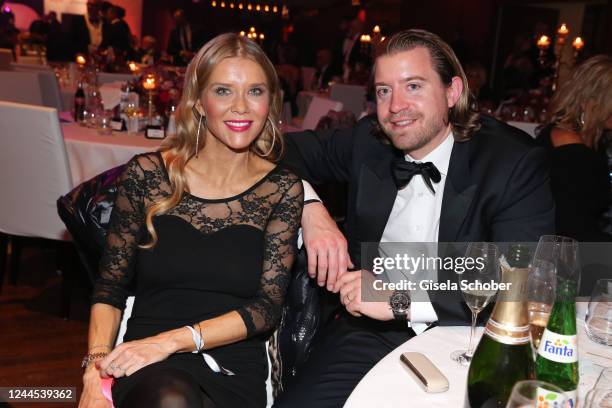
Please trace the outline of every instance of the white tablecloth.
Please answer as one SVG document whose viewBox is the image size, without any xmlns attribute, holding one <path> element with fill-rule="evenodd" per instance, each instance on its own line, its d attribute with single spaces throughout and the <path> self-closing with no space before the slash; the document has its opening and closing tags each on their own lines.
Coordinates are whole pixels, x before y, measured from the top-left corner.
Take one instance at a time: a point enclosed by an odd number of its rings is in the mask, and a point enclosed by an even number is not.
<svg viewBox="0 0 612 408">
<path fill-rule="evenodd" d="M 62 129 L 73 180 L 75 186 L 91 178 L 104 171 L 125 163 L 137 154 L 157 150 L 162 140 L 146 139 L 143 133 L 132 135 L 122 132 L 115 132 L 111 135 L 100 135 L 97 130 L 81 126 L 75 123 L 62 123 Z"/>
<path fill-rule="evenodd" d="M 394 350 L 369 371 L 354 390 L 345 404 L 345 408 L 358 408 L 425 407 L 463 407 L 466 393 L 468 368 L 460 365 L 450 359 L 450 352 L 467 348 L 469 336 L 469 327 L 436 327 L 411 339 Z M 612 348 L 595 343 L 586 336 L 584 325 L 584 311 L 587 305 L 582 302 L 577 304 L 578 308 L 579 360 L 580 379 L 579 390 L 579 398 L 585 396 L 587 391 L 591 389 L 603 367 L 612 367 Z M 423 391 L 400 362 L 400 354 L 408 351 L 421 352 L 431 360 L 449 380 L 449 390 L 443 393 L 429 394 Z M 478 329 L 478 339 L 482 335 L 483 327 Z"/>
</svg>

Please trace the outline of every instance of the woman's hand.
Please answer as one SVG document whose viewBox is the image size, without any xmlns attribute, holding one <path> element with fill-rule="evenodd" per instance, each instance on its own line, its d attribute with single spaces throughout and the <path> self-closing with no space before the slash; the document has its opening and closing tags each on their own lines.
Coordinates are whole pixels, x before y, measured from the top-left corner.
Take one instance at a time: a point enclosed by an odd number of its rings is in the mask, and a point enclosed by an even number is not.
<svg viewBox="0 0 612 408">
<path fill-rule="evenodd" d="M 102 377 L 113 377 L 117 378 L 130 375 L 148 365 L 164 360 L 170 355 L 180 350 L 175 340 L 177 334 L 181 331 L 187 331 L 183 328 L 165 332 L 155 336 L 133 341 L 123 343 L 117 346 L 111 353 L 98 363 Z"/>
<path fill-rule="evenodd" d="M 101 378 L 99 370 L 92 363 L 86 370 L 83 376 L 83 385 L 84 383 L 83 391 L 81 395 L 78 407 L 81 408 L 111 408 L 112 406 L 110 402 L 105 398 L 102 392 Z"/>
</svg>

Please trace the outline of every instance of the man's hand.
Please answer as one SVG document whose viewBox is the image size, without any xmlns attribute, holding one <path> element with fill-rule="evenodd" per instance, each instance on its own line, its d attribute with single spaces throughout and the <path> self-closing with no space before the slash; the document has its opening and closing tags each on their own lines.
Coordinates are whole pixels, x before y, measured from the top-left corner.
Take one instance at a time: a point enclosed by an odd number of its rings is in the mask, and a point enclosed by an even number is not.
<svg viewBox="0 0 612 408">
<path fill-rule="evenodd" d="M 393 319 L 393 314 L 388 302 L 390 291 L 378 291 L 374 289 L 373 284 L 376 278 L 370 271 L 361 270 L 360 271 L 348 272 L 342 275 L 337 282 L 340 287 L 340 298 L 341 302 L 346 308 L 348 312 L 357 317 L 364 315 L 377 320 L 385 321 Z M 368 301 L 363 301 L 364 297 Z"/>
<path fill-rule="evenodd" d="M 316 278 L 319 286 L 327 285 L 327 290 L 337 293 L 339 289 L 337 279 L 345 273 L 347 269 L 354 267 L 349 255 L 346 240 L 329 214 L 322 203 L 311 203 L 304 206 L 302 217 L 303 240 L 308 254 L 308 273 L 311 278 Z"/>
</svg>

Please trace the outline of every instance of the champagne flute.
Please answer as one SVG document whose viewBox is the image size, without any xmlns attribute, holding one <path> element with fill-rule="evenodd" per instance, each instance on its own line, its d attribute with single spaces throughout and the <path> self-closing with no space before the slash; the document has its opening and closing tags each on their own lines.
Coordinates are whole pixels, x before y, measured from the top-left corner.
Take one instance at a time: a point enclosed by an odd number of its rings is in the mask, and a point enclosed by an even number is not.
<svg viewBox="0 0 612 408">
<path fill-rule="evenodd" d="M 536 258 L 530 265 L 527 289 L 528 312 L 530 327 L 531 343 L 535 358 L 539 346 L 540 340 L 548 322 L 551 310 L 555 300 L 556 280 L 555 266 L 550 262 Z"/>
<path fill-rule="evenodd" d="M 576 289 L 577 294 L 580 281 L 580 269 L 578 257 L 578 243 L 575 239 L 563 236 L 555 235 L 544 235 L 540 237 L 533 259 L 533 261 L 540 260 L 550 262 L 554 265 L 557 278 L 559 280 L 572 282 Z"/>
<path fill-rule="evenodd" d="M 491 289 L 485 289 L 480 287 L 474 286 L 483 283 L 499 283 L 501 274 L 500 270 L 499 255 L 499 251 L 496 245 L 484 242 L 472 242 L 469 245 L 465 255 L 466 259 L 481 259 L 481 268 L 475 267 L 471 269 L 466 269 L 462 275 L 460 280 L 467 285 L 461 285 L 461 290 L 465 301 L 472 313 L 472 318 L 469 345 L 467 350 L 458 350 L 451 353 L 451 359 L 463 365 L 469 365 L 474 353 L 474 336 L 477 319 L 478 314 L 486 307 L 496 294 L 497 290 Z"/>
<path fill-rule="evenodd" d="M 510 397 L 505 408 L 530 408 L 537 407 L 566 408 L 567 395 L 558 387 L 546 382 L 534 380 L 518 381 L 513 387 Z"/>
</svg>

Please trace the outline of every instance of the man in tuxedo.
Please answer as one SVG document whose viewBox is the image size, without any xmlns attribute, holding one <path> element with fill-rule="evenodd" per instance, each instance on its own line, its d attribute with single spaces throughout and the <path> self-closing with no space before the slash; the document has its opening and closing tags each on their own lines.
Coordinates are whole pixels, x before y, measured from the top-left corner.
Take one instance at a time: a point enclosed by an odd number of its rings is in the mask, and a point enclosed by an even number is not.
<svg viewBox="0 0 612 408">
<path fill-rule="evenodd" d="M 332 64 L 333 55 L 330 49 L 322 48 L 317 51 L 316 60 L 316 70 L 313 78 L 312 89 L 317 90 L 328 88 L 328 83 L 341 74 Z"/>
<path fill-rule="evenodd" d="M 116 6 L 112 6 L 108 8 L 105 16 L 108 23 L 107 29 L 104 33 L 103 43 L 99 47 L 104 48 L 112 47 L 114 51 L 122 53 L 126 56 L 131 57 L 133 53 L 131 29 L 124 19 L 125 15 L 125 11 L 122 7 Z"/>
<path fill-rule="evenodd" d="M 87 12 L 84 16 L 78 15 L 64 15 L 61 23 L 67 26 L 66 31 L 69 35 L 72 47 L 72 55 L 79 53 L 86 54 L 89 52 L 89 48 L 96 49 L 102 44 L 105 27 L 104 13 L 109 6 L 108 2 L 104 2 L 101 0 L 87 0 Z"/>
<path fill-rule="evenodd" d="M 177 9 L 173 15 L 175 22 L 175 28 L 171 31 L 168 43 L 167 52 L 172 58 L 174 65 L 186 65 L 191 59 L 197 49 L 198 42 L 194 35 L 195 34 L 182 9 Z"/>
<path fill-rule="evenodd" d="M 349 190 L 346 229 L 350 259 L 340 249 L 317 244 L 309 257 L 310 273 L 314 275 L 314 263 L 318 261 L 317 283 L 339 294 L 344 311 L 324 327 L 310 357 L 295 379 L 275 403 L 275 407 L 341 407 L 363 376 L 385 355 L 432 324 L 445 325 L 469 324 L 469 314 L 456 291 L 451 297 L 408 303 L 407 310 L 397 310 L 392 301 L 400 292 L 392 293 L 388 302 L 363 301 L 362 293 L 371 290 L 372 276 L 370 271 L 343 272 L 351 258 L 357 268 L 366 267 L 360 253 L 362 243 L 403 242 L 536 241 L 540 235 L 554 233 L 554 206 L 550 189 L 546 154 L 526 133 L 490 118 L 481 117 L 474 111 L 465 75 L 451 48 L 436 35 L 422 30 L 405 30 L 382 42 L 376 51 L 374 73 L 377 117 L 365 117 L 351 129 L 288 134 L 285 161 L 307 180 L 314 182 L 349 182 Z M 302 221 L 307 249 L 312 250 L 313 225 L 321 222 L 320 204 L 307 204 Z"/>
</svg>

